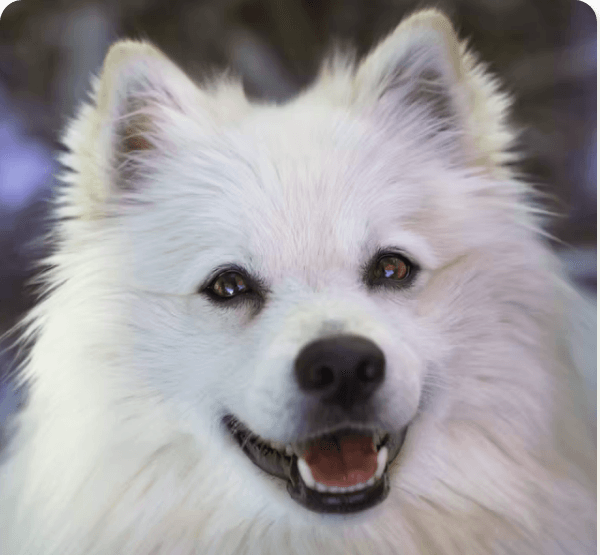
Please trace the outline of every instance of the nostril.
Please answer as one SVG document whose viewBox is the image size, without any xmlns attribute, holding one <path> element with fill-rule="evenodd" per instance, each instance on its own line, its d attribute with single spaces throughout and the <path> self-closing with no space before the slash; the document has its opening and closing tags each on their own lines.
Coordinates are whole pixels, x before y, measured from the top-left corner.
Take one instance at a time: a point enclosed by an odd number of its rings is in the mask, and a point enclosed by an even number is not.
<svg viewBox="0 0 600 555">
<path fill-rule="evenodd" d="M 375 382 L 379 380 L 382 376 L 383 372 L 383 365 L 371 360 L 363 360 L 359 365 L 357 369 L 357 377 L 359 381 L 364 382 Z"/>
<path fill-rule="evenodd" d="M 335 375 L 333 369 L 327 366 L 314 366 L 310 371 L 308 377 L 308 385 L 314 388 L 323 388 L 333 383 L 335 379 Z"/>
</svg>

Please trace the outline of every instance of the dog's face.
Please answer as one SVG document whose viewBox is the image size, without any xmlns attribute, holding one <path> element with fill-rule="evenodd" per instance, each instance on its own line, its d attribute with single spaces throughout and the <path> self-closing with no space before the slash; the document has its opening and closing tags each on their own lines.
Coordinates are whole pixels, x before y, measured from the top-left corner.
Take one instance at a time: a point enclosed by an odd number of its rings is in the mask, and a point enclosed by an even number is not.
<svg viewBox="0 0 600 555">
<path fill-rule="evenodd" d="M 502 101 L 487 81 L 490 108 L 477 104 L 479 122 L 492 128 L 469 127 L 471 80 L 447 21 L 434 11 L 411 18 L 355 69 L 333 67 L 309 90 L 284 106 L 251 106 L 231 84 L 209 93 L 198 89 L 149 46 L 116 46 L 108 60 L 99 93 L 99 136 L 107 137 L 108 176 L 118 191 L 108 196 L 110 234 L 119 234 L 127 290 L 133 294 L 128 313 L 136 339 L 134 360 L 145 382 L 158 393 L 179 421 L 202 441 L 219 442 L 223 456 L 237 451 L 265 489 L 287 487 L 292 498 L 313 511 L 345 513 L 359 511 L 383 501 L 401 469 L 404 440 L 429 416 L 440 418 L 451 409 L 455 387 L 463 404 L 476 406 L 481 400 L 467 395 L 469 369 L 481 369 L 481 338 L 491 350 L 502 319 L 503 285 L 527 261 L 522 234 L 502 197 L 517 198 L 518 192 L 494 177 L 503 149 L 476 134 L 501 131 L 498 106 Z"/>
<path fill-rule="evenodd" d="M 437 262 L 434 246 L 417 230 L 431 182 L 417 176 L 414 160 L 401 161 L 399 145 L 382 141 L 374 124 L 351 117 L 342 110 L 328 109 L 315 116 L 314 100 L 307 98 L 286 107 L 256 108 L 233 129 L 225 129 L 218 141 L 229 147 L 219 160 L 197 160 L 205 145 L 178 150 L 176 163 L 192 176 L 208 172 L 223 180 L 211 191 L 191 188 L 170 198 L 146 206 L 126 219 L 134 278 L 141 293 L 135 317 L 141 351 L 151 383 L 184 412 L 198 414 L 199 433 L 205 433 L 209 419 L 223 421 L 222 433 L 233 435 L 253 463 L 289 482 L 293 496 L 305 505 L 319 511 L 355 511 L 379 502 L 388 492 L 386 465 L 396 456 L 421 400 L 428 365 L 433 363 L 440 350 L 439 335 L 419 314 L 419 299 Z M 165 230 L 156 236 L 141 227 L 148 225 Z"/>
</svg>

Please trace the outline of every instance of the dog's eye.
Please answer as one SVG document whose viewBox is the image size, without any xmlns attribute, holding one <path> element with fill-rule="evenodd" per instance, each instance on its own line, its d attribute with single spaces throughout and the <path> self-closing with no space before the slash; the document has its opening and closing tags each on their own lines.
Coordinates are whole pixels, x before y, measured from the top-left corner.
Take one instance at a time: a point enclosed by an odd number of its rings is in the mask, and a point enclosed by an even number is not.
<svg viewBox="0 0 600 555">
<path fill-rule="evenodd" d="M 406 281 L 411 275 L 412 266 L 408 260 L 402 256 L 394 254 L 386 254 L 378 258 L 374 265 L 372 273 L 372 277 L 374 281 L 390 280 L 392 281 L 399 282 Z"/>
<path fill-rule="evenodd" d="M 226 299 L 250 292 L 251 290 L 244 277 L 238 271 L 226 271 L 215 278 L 207 289 L 216 296 L 221 298 Z"/>
</svg>

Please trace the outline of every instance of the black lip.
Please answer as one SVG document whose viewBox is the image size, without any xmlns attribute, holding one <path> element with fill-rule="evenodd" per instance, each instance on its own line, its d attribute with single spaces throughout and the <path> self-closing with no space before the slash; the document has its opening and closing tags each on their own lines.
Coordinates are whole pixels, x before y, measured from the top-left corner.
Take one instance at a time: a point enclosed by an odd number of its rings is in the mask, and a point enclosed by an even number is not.
<svg viewBox="0 0 600 555">
<path fill-rule="evenodd" d="M 245 453 L 252 462 L 267 473 L 285 480 L 289 479 L 291 473 L 292 457 L 284 454 L 272 448 L 260 441 L 260 438 L 236 418 L 232 415 L 228 414 L 221 420 Z"/>
<path fill-rule="evenodd" d="M 290 495 L 299 504 L 312 511 L 320 513 L 331 513 L 344 514 L 361 511 L 372 507 L 384 501 L 390 490 L 390 484 L 388 470 L 390 464 L 398 454 L 402 446 L 406 434 L 407 428 L 403 428 L 400 432 L 389 434 L 385 437 L 381 445 L 385 445 L 388 449 L 388 462 L 382 476 L 370 487 L 362 490 L 349 493 L 338 493 L 320 492 L 306 486 L 299 473 L 296 454 L 289 456 L 269 446 L 257 435 L 232 415 L 228 414 L 223 419 L 223 423 L 251 461 L 262 470 L 287 482 L 287 488 Z"/>
</svg>

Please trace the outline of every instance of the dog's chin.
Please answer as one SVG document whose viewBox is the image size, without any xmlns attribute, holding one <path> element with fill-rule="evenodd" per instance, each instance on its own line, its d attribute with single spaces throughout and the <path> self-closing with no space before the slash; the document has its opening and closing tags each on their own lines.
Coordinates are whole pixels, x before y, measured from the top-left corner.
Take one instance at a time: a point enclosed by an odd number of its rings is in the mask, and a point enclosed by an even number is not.
<svg viewBox="0 0 600 555">
<path fill-rule="evenodd" d="M 407 427 L 393 432 L 358 426 L 334 428 L 286 445 L 271 441 L 257 435 L 233 415 L 229 414 L 223 418 L 223 424 L 249 459 L 264 472 L 287 482 L 287 489 L 292 499 L 309 510 L 321 513 L 351 513 L 365 510 L 382 502 L 390 492 L 388 468 L 400 451 L 407 431 Z"/>
</svg>

